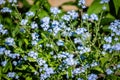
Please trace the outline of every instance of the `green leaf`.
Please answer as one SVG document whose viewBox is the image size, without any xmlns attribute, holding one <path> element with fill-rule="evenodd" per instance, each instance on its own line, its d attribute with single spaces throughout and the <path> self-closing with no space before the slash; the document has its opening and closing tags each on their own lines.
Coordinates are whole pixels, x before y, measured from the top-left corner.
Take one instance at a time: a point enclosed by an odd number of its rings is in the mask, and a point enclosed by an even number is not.
<svg viewBox="0 0 120 80">
<path fill-rule="evenodd" d="M 35 62 L 37 61 L 33 58 L 29 57 L 27 59 L 31 62 Z"/>
<path fill-rule="evenodd" d="M 101 12 L 102 10 L 103 12 L 102 8 L 103 6 L 104 5 L 100 4 L 100 0 L 94 0 L 94 1 L 88 9 L 87 12 L 89 14 L 96 13 L 97 14 Z M 107 9 L 108 9 L 108 5 L 106 4 Z"/>
<path fill-rule="evenodd" d="M 31 70 L 31 72 L 35 72 L 36 71 L 34 67 L 30 66 L 29 67 Z"/>
<path fill-rule="evenodd" d="M 8 70 L 12 71 L 12 65 L 10 60 L 3 69 L 2 73 L 3 71 L 5 74 Z"/>
<path fill-rule="evenodd" d="M 72 67 L 69 67 L 68 70 L 68 77 L 71 78 L 72 76 Z"/>
<path fill-rule="evenodd" d="M 4 74 L 1 76 L 7 80 L 12 80 L 6 76 L 6 74 Z"/>
<path fill-rule="evenodd" d="M 108 17 L 104 18 L 101 20 L 101 25 L 108 25 L 113 21 L 116 19 L 110 18 L 106 18 Z"/>
<path fill-rule="evenodd" d="M 0 80 L 1 80 L 2 76 L 2 67 L 0 67 Z"/>
<path fill-rule="evenodd" d="M 113 0 L 114 5 L 115 7 L 115 11 L 117 15 L 120 7 L 120 0 Z M 111 6 L 112 6 L 112 5 L 111 4 Z"/>
<path fill-rule="evenodd" d="M 38 13 L 38 17 L 41 18 L 48 16 L 48 13 L 44 10 L 40 10 Z"/>
<path fill-rule="evenodd" d="M 102 73 L 104 72 L 102 68 L 98 67 L 95 67 L 94 70 L 96 70 Z"/>
<path fill-rule="evenodd" d="M 27 65 L 23 65 L 20 67 L 16 67 L 16 69 L 21 70 L 27 70 L 25 69 L 29 66 Z"/>
<path fill-rule="evenodd" d="M 25 80 L 32 80 L 32 78 L 30 77 L 26 77 Z"/>
<path fill-rule="evenodd" d="M 26 44 L 27 46 L 29 43 L 27 39 L 26 39 L 24 39 L 24 41 Z"/>
</svg>

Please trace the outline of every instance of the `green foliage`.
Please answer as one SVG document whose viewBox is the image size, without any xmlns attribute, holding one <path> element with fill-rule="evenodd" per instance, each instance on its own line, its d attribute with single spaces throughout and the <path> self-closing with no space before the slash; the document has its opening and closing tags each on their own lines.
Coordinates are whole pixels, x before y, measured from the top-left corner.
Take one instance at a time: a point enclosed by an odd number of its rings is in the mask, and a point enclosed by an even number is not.
<svg viewBox="0 0 120 80">
<path fill-rule="evenodd" d="M 79 78 L 83 78 L 83 80 L 87 80 L 91 74 L 95 74 L 98 80 L 104 79 L 107 80 L 120 80 L 120 66 L 119 68 L 120 62 L 120 48 L 119 50 L 120 42 L 120 37 L 119 32 L 120 28 L 119 23 L 120 25 L 120 0 L 110 0 L 110 2 L 101 4 L 100 3 L 101 0 L 94 0 L 90 7 L 82 8 L 85 4 L 78 5 L 79 0 L 67 2 L 63 4 L 58 8 L 60 8 L 64 5 L 73 5 L 80 9 L 76 10 L 78 11 L 68 12 L 61 10 L 57 12 L 57 8 L 52 13 L 51 7 L 47 0 L 33 0 L 33 4 L 28 3 L 29 0 L 20 0 L 16 3 L 11 3 L 7 1 L 4 3 L 0 2 L 0 80 L 35 80 L 33 79 L 40 80 L 76 80 Z M 1 10 L 5 7 L 11 8 L 12 12 L 5 12 Z M 87 19 L 83 19 L 84 14 L 88 14 Z M 110 69 L 113 73 L 107 73 L 106 69 Z M 113 32 L 111 28 L 111 22 L 113 27 L 114 25 Z M 103 10 L 103 7 L 107 8 Z M 26 14 L 30 11 L 31 13 Z M 22 6 L 21 8 L 20 3 Z"/>
</svg>

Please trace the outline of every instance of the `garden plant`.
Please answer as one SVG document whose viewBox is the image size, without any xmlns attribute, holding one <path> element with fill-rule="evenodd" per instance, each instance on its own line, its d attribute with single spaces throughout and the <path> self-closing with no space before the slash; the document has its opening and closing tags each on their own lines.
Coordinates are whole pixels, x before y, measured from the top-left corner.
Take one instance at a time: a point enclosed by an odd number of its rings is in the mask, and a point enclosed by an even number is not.
<svg viewBox="0 0 120 80">
<path fill-rule="evenodd" d="M 33 0 L 33 4 L 28 3 L 29 0 L 0 0 L 0 80 L 120 80 L 120 0 L 94 0 L 90 7 L 85 5 L 85 0 L 77 0 L 74 2 L 70 1 L 65 3 L 58 7 L 51 7 L 47 0 Z M 76 6 L 79 10 L 64 11 L 61 6 L 64 5 L 69 5 L 67 4 Z"/>
</svg>

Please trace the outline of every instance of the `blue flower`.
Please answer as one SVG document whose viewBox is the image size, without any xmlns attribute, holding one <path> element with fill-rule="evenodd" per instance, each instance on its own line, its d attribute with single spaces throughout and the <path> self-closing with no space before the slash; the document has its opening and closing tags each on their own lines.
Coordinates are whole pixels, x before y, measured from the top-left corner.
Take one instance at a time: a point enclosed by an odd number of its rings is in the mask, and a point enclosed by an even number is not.
<svg viewBox="0 0 120 80">
<path fill-rule="evenodd" d="M 28 21 L 27 19 L 22 19 L 20 23 L 22 26 L 26 25 Z"/>
<path fill-rule="evenodd" d="M 50 20 L 50 18 L 49 17 L 45 17 L 41 19 L 41 22 L 47 24 L 49 24 Z"/>
<path fill-rule="evenodd" d="M 113 42 L 112 41 L 112 37 L 110 36 L 108 37 L 104 37 L 104 40 L 109 43 Z"/>
<path fill-rule="evenodd" d="M 0 5 L 5 4 L 6 1 L 4 0 L 0 0 Z"/>
<path fill-rule="evenodd" d="M 0 46 L 0 55 L 4 54 L 4 53 L 6 49 L 5 48 Z"/>
<path fill-rule="evenodd" d="M 31 23 L 31 28 L 33 29 L 38 28 L 38 24 L 34 22 Z"/>
<path fill-rule="evenodd" d="M 107 70 L 106 68 L 106 73 L 109 75 L 113 73 L 113 71 L 112 70 L 108 68 Z"/>
<path fill-rule="evenodd" d="M 109 3 L 110 0 L 101 0 L 100 3 L 102 4 Z"/>
<path fill-rule="evenodd" d="M 6 66 L 7 62 L 8 61 L 2 61 L 1 64 L 2 66 Z"/>
<path fill-rule="evenodd" d="M 93 13 L 93 14 L 90 15 L 90 20 L 98 21 L 98 16 L 97 15 Z"/>
<path fill-rule="evenodd" d="M 87 14 L 83 14 L 82 17 L 83 20 L 88 20 L 89 19 L 89 15 L 86 13 Z"/>
<path fill-rule="evenodd" d="M 11 46 L 15 45 L 14 39 L 10 37 L 9 37 L 5 39 L 5 44 L 9 45 L 7 46 Z"/>
<path fill-rule="evenodd" d="M 60 46 L 64 46 L 64 41 L 60 40 L 58 42 L 57 40 L 57 45 Z"/>
<path fill-rule="evenodd" d="M 1 10 L 1 12 L 6 13 L 6 12 L 11 13 L 13 11 L 11 9 L 7 7 L 3 7 Z"/>
<path fill-rule="evenodd" d="M 8 0 L 10 4 L 11 3 L 17 3 L 17 0 Z"/>
<path fill-rule="evenodd" d="M 28 54 L 28 56 L 33 57 L 31 58 L 37 59 L 38 55 L 39 54 L 33 51 L 30 51 Z"/>
<path fill-rule="evenodd" d="M 88 76 L 88 80 L 97 80 L 98 76 L 97 75 L 92 73 L 93 74 L 89 74 Z"/>
<path fill-rule="evenodd" d="M 78 5 L 82 7 L 82 8 L 86 8 L 85 4 L 85 0 L 79 0 Z"/>
<path fill-rule="evenodd" d="M 66 12 L 71 16 L 73 20 L 77 18 L 78 18 L 79 14 L 78 16 L 78 13 L 73 10 L 71 11 Z"/>
<path fill-rule="evenodd" d="M 10 78 L 14 78 L 16 73 L 14 72 L 8 72 L 7 76 Z"/>
<path fill-rule="evenodd" d="M 55 15 L 61 12 L 57 7 L 52 7 L 49 9 L 51 10 L 49 11 Z"/>
<path fill-rule="evenodd" d="M 63 18 L 61 19 L 68 21 L 70 21 L 71 17 L 70 15 L 65 15 L 61 17 Z"/>
<path fill-rule="evenodd" d="M 34 16 L 35 15 L 34 12 L 30 11 L 28 12 L 26 12 L 26 16 L 31 17 L 29 16 Z"/>
</svg>

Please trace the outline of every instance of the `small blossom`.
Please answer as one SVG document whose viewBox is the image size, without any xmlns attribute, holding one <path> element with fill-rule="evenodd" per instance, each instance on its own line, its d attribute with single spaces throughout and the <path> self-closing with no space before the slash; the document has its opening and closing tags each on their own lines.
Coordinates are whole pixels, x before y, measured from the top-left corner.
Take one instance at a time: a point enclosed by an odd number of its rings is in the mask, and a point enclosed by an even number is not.
<svg viewBox="0 0 120 80">
<path fill-rule="evenodd" d="M 86 8 L 85 4 L 85 0 L 79 0 L 78 5 L 82 7 L 82 8 Z"/>
<path fill-rule="evenodd" d="M 20 23 L 22 26 L 26 25 L 28 21 L 27 19 L 22 19 Z"/>
<path fill-rule="evenodd" d="M 41 66 L 45 64 L 47 62 L 41 58 L 38 58 L 37 61 L 37 63 Z"/>
<path fill-rule="evenodd" d="M 16 66 L 17 65 L 17 61 L 13 61 L 13 65 Z"/>
<path fill-rule="evenodd" d="M 10 78 L 14 78 L 15 76 L 15 72 L 10 72 L 6 75 Z"/>
<path fill-rule="evenodd" d="M 37 59 L 38 55 L 39 54 L 33 51 L 30 51 L 28 54 L 28 56 L 33 57 L 31 58 Z"/>
<path fill-rule="evenodd" d="M 8 61 L 2 61 L 1 64 L 2 66 L 6 66 L 7 62 Z"/>
<path fill-rule="evenodd" d="M 49 17 L 45 17 L 41 19 L 41 22 L 47 24 L 49 24 L 50 20 L 50 18 Z"/>
<path fill-rule="evenodd" d="M 32 38 L 32 40 L 39 40 L 38 37 L 39 39 L 39 34 L 35 32 L 31 34 Z"/>
<path fill-rule="evenodd" d="M 52 22 L 52 27 L 55 28 L 53 27 L 58 27 L 59 26 L 59 22 L 55 20 Z"/>
<path fill-rule="evenodd" d="M 57 42 L 58 47 L 59 46 L 63 46 L 64 45 L 64 41 L 60 40 L 58 41 Z"/>
<path fill-rule="evenodd" d="M 98 16 L 97 15 L 93 13 L 93 14 L 90 15 L 90 20 L 98 21 Z"/>
<path fill-rule="evenodd" d="M 101 0 L 100 3 L 103 4 L 105 3 L 109 3 L 110 0 Z"/>
<path fill-rule="evenodd" d="M 70 15 L 65 15 L 61 17 L 63 18 L 61 19 L 68 21 L 70 21 L 71 17 Z"/>
<path fill-rule="evenodd" d="M 28 12 L 26 12 L 26 16 L 31 17 L 29 16 L 34 16 L 35 15 L 34 12 L 30 11 Z"/>
<path fill-rule="evenodd" d="M 106 73 L 109 75 L 113 73 L 114 72 L 110 69 L 106 69 Z"/>
<path fill-rule="evenodd" d="M 61 12 L 57 7 L 51 7 L 50 9 L 51 13 L 53 13 L 55 15 Z"/>
<path fill-rule="evenodd" d="M 17 75 L 16 74 L 15 79 L 19 79 L 19 76 Z"/>
<path fill-rule="evenodd" d="M 120 68 L 120 64 L 119 65 L 118 63 L 117 68 Z"/>
<path fill-rule="evenodd" d="M 97 80 L 98 76 L 97 75 L 92 73 L 93 74 L 89 74 L 88 76 L 88 80 Z"/>
<path fill-rule="evenodd" d="M 120 43 L 117 43 L 113 45 L 112 48 L 113 50 L 120 51 Z"/>
<path fill-rule="evenodd" d="M 78 62 L 71 57 L 67 58 L 63 61 L 63 62 L 68 65 L 70 66 L 78 64 L 76 63 Z"/>
<path fill-rule="evenodd" d="M 10 46 L 16 45 L 15 44 L 14 39 L 10 37 L 9 37 L 5 39 L 5 44 L 6 44 Z"/>
<path fill-rule="evenodd" d="M 103 6 L 102 9 L 105 10 L 108 8 L 105 6 Z"/>
<path fill-rule="evenodd" d="M 104 37 L 104 40 L 109 43 L 113 42 L 112 41 L 112 37 L 108 36 L 110 37 Z"/>
<path fill-rule="evenodd" d="M 0 46 L 0 55 L 4 54 L 4 53 L 6 49 L 5 48 Z"/>
<path fill-rule="evenodd" d="M 11 9 L 7 7 L 3 7 L 1 10 L 1 12 L 6 13 L 6 12 L 11 13 L 13 11 Z"/>
<path fill-rule="evenodd" d="M 17 3 L 17 0 L 8 0 L 9 3 Z"/>
<path fill-rule="evenodd" d="M 78 34 L 82 34 L 87 31 L 85 28 L 77 28 L 77 30 L 75 32 Z"/>
<path fill-rule="evenodd" d="M 82 15 L 82 19 L 85 20 L 89 19 L 89 15 L 87 13 Z"/>
<path fill-rule="evenodd" d="M 109 44 L 103 44 L 103 48 L 105 51 L 110 49 L 111 47 L 111 45 Z"/>
<path fill-rule="evenodd" d="M 66 12 L 73 18 L 71 19 L 75 19 L 78 18 L 79 14 L 78 16 L 78 13 L 73 10 L 71 11 Z"/>
<path fill-rule="evenodd" d="M 38 24 L 34 22 L 31 23 L 31 28 L 33 29 L 38 28 Z"/>
<path fill-rule="evenodd" d="M 0 5 L 5 4 L 6 1 L 4 0 L 0 0 Z"/>
<path fill-rule="evenodd" d="M 85 79 L 79 78 L 76 80 L 83 80 Z"/>
<path fill-rule="evenodd" d="M 38 44 L 38 41 L 34 40 L 30 43 L 34 46 Z"/>
</svg>

